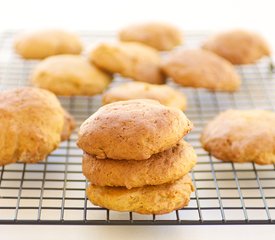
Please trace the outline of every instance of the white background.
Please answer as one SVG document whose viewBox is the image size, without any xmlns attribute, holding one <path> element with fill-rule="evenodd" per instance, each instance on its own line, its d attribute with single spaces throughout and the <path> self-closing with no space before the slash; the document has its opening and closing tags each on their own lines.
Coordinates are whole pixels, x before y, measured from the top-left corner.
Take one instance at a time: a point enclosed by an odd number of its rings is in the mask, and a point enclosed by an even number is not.
<svg viewBox="0 0 275 240">
<path fill-rule="evenodd" d="M 28 29 L 48 27 L 57 27 L 75 30 L 118 30 L 119 28 L 128 24 L 142 21 L 159 20 L 169 22 L 179 26 L 184 30 L 222 30 L 239 27 L 258 31 L 268 38 L 269 42 L 274 46 L 275 42 L 275 19 L 274 15 L 275 11 L 275 0 L 187 0 L 101 0 L 0 0 L 0 30 L 15 29 Z"/>
<path fill-rule="evenodd" d="M 275 44 L 275 0 L 267 0 L 201 0 L 150 0 L 99 0 L 95 1 L 75 0 L 46 0 L 42 1 L 36 0 L 0 0 L 0 32 L 12 29 L 29 29 L 51 27 L 73 30 L 116 30 L 130 23 L 158 20 L 175 24 L 184 30 L 209 30 L 216 31 L 234 28 L 243 28 L 255 30 L 263 34 L 268 40 L 274 50 Z M 46 239 L 82 239 L 170 239 L 209 239 L 213 240 L 238 239 L 275 239 L 275 226 L 207 226 L 153 227 L 125 227 L 117 226 L 113 227 L 95 226 L 82 227 L 78 226 L 37 226 L 33 227 L 27 226 L 0 226 L 0 238 L 4 240 L 15 239 L 41 240 Z"/>
</svg>

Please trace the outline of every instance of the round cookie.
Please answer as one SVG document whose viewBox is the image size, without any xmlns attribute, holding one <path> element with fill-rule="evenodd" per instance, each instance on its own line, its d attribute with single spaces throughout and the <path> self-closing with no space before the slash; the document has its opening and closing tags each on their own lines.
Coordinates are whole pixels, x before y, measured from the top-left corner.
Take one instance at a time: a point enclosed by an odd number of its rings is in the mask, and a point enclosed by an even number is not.
<svg viewBox="0 0 275 240">
<path fill-rule="evenodd" d="M 211 121 L 208 124 L 202 132 L 201 141 L 203 148 L 217 158 L 225 161 L 242 162 L 254 162 L 258 164 L 275 164 L 275 113 L 273 112 L 261 110 L 229 110 L 221 113 Z"/>
<path fill-rule="evenodd" d="M 115 43 L 111 44 L 103 43 L 97 46 L 90 54 L 91 61 L 100 68 L 111 73 L 118 73 L 122 76 L 132 78 L 133 80 L 151 83 L 156 84 L 161 84 L 165 82 L 165 78 L 161 71 L 160 66 L 160 56 L 158 52 L 154 49 L 148 46 L 144 45 L 140 43 L 124 43 Z"/>
<path fill-rule="evenodd" d="M 81 125 L 77 145 L 86 152 L 93 155 L 101 159 L 108 158 L 120 160 L 144 160 L 150 158 L 152 155 L 170 148 L 175 145 L 185 135 L 191 131 L 193 125 L 187 118 L 181 110 L 165 106 L 156 101 L 143 99 L 141 100 L 131 100 L 112 103 L 99 108 L 97 112 L 92 115 Z"/>
<path fill-rule="evenodd" d="M 129 82 L 112 88 L 103 94 L 102 103 L 106 104 L 114 102 L 135 99 L 150 99 L 158 101 L 162 104 L 167 106 L 174 107 L 178 108 L 182 110 L 186 110 L 186 97 L 180 92 L 166 85 L 158 85 L 146 83 L 138 82 Z"/>
<path fill-rule="evenodd" d="M 191 145 L 183 140 L 181 140 L 177 145 L 160 153 L 152 155 L 149 159 L 142 161 L 125 160 L 99 159 L 91 155 L 84 153 L 82 164 L 83 175 L 89 180 L 92 185 L 103 186 L 123 186 L 129 189 L 136 187 L 141 187 L 147 185 L 158 185 L 177 180 L 185 175 L 194 167 L 197 158 L 194 150 Z"/>
<path fill-rule="evenodd" d="M 234 30 L 218 34 L 211 37 L 202 45 L 202 48 L 211 51 L 220 56 L 228 60 L 233 64 L 248 64 L 253 63 L 261 58 L 265 56 L 270 56 L 271 51 L 266 41 L 259 34 L 252 32 L 241 30 Z"/>
<path fill-rule="evenodd" d="M 113 210 L 119 211 L 123 211 L 136 212 L 142 214 L 163 214 L 168 213 L 174 210 L 187 206 L 190 200 L 190 193 L 195 190 L 190 177 L 187 175 L 182 178 L 172 183 L 168 183 L 160 185 L 154 186 L 144 186 L 144 187 L 128 189 L 123 187 L 104 187 L 93 185 L 91 185 L 88 187 L 86 192 L 89 199 L 93 204 Z"/>
<path fill-rule="evenodd" d="M 24 33 L 18 36 L 15 41 L 14 44 L 15 51 L 22 57 L 26 59 L 43 59 L 50 56 L 54 55 L 65 54 L 80 54 L 82 50 L 82 44 L 80 40 L 77 35 L 67 32 L 60 30 L 42 30 L 40 31 L 31 32 L 27 33 Z"/>
<path fill-rule="evenodd" d="M 28 87 L 23 87 L 21 88 L 13 89 L 0 92 L 0 165 L 4 165 L 9 163 L 18 162 L 32 163 L 42 160 L 58 146 L 61 140 L 61 136 L 64 126 L 64 111 L 55 95 L 45 90 Z"/>
<path fill-rule="evenodd" d="M 240 78 L 236 71 L 231 63 L 220 57 L 215 54 L 205 50 L 199 49 L 191 49 L 187 50 L 180 50 L 172 52 L 167 58 L 163 60 L 162 67 L 163 71 L 169 76 L 177 83 L 187 87 L 201 88 L 205 88 L 212 91 L 224 91 L 233 92 L 239 89 L 240 83 Z"/>
<path fill-rule="evenodd" d="M 104 72 L 100 70 L 88 62 L 85 58 L 81 56 L 71 55 L 59 55 L 57 56 L 53 56 L 46 59 L 39 63 L 34 70 L 31 76 L 31 80 L 34 85 L 38 87 L 46 89 L 53 92 L 58 95 L 72 96 L 77 95 L 94 95 L 102 92 L 108 85 L 111 81 L 111 76 Z"/>
<path fill-rule="evenodd" d="M 182 42 L 182 33 L 175 27 L 171 25 L 165 23 L 151 22 L 153 23 L 148 23 L 132 25 L 125 28 L 120 31 L 119 36 L 120 40 L 123 41 L 140 42 L 144 44 L 148 45 L 158 50 L 170 50 L 176 46 L 180 45 Z"/>
</svg>

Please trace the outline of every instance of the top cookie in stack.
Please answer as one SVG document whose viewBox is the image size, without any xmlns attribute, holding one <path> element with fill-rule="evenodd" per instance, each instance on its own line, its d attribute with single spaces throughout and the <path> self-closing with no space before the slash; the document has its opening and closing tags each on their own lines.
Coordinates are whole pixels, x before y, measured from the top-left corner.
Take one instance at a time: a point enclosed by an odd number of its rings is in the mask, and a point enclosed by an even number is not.
<svg viewBox="0 0 275 240">
<path fill-rule="evenodd" d="M 121 211 L 131 211 L 146 214 L 159 214 L 169 212 L 187 205 L 193 188 L 191 179 L 186 175 L 196 163 L 196 155 L 192 147 L 181 138 L 192 130 L 192 124 L 180 110 L 162 105 L 156 101 L 150 100 L 130 100 L 112 103 L 102 107 L 82 124 L 79 134 L 78 146 L 84 150 L 83 165 L 83 173 L 89 180 L 91 184 L 87 190 L 88 197 L 94 204 L 111 209 Z"/>
<path fill-rule="evenodd" d="M 78 146 L 88 153 L 94 155 L 100 159 L 110 158 L 119 160 L 123 159 L 128 160 L 142 160 L 150 158 L 152 155 L 168 149 L 175 145 L 184 136 L 191 131 L 193 125 L 187 118 L 182 111 L 174 108 L 165 107 L 155 100 L 137 100 L 121 101 L 103 106 L 82 124 L 79 133 Z"/>
</svg>

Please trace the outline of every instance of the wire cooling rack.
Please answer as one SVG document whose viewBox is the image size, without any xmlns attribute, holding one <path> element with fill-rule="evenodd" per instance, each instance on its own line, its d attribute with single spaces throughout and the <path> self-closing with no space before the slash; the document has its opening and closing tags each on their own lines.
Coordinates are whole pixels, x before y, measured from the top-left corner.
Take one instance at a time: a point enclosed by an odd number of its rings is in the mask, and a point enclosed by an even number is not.
<svg viewBox="0 0 275 240">
<path fill-rule="evenodd" d="M 189 207 L 163 215 L 141 215 L 133 213 L 110 211 L 93 205 L 86 199 L 85 190 L 87 183 L 81 172 L 81 163 L 82 151 L 76 147 L 77 129 L 72 135 L 70 140 L 65 142 L 44 161 L 36 164 L 12 164 L 0 168 L 0 224 L 77 224 L 134 225 L 138 224 L 142 225 L 211 224 L 275 224 L 275 165 L 262 166 L 251 163 L 239 164 L 219 161 L 202 149 L 199 140 L 200 133 L 205 124 L 218 113 L 229 108 L 247 109 L 256 108 L 275 110 L 275 79 L 269 67 L 270 61 L 266 59 L 256 64 L 238 67 L 243 82 L 241 90 L 236 93 L 213 93 L 203 90 L 178 87 L 172 83 L 168 83 L 176 87 L 186 94 L 188 98 L 188 109 L 185 114 L 195 123 L 195 128 L 186 138 L 194 147 L 198 155 L 198 163 L 191 173 L 196 189 L 192 195 Z M 29 85 L 29 74 L 38 61 L 25 61 L 19 58 L 12 50 L 12 44 L 15 32 L 5 32 L 0 35 L 0 88 L 4 89 L 18 86 Z M 60 97 L 63 106 L 76 118 L 78 126 L 89 116 L 101 106 L 101 96 L 93 97 Z M 96 43 L 100 41 L 115 41 L 115 34 L 82 32 L 81 37 L 86 44 Z M 197 47 L 205 37 L 205 33 L 188 32 L 186 36 L 186 47 Z M 111 87 L 126 80 L 116 76 Z"/>
</svg>

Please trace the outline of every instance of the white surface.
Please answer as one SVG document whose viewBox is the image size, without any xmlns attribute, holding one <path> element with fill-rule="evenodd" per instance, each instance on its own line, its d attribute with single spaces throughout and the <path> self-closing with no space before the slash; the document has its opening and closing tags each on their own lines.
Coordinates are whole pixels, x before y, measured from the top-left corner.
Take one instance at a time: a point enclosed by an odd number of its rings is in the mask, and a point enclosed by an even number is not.
<svg viewBox="0 0 275 240">
<path fill-rule="evenodd" d="M 263 240 L 267 239 L 271 240 L 275 238 L 274 226 L 263 226 L 259 227 L 255 226 L 185 226 L 178 227 L 174 226 L 169 227 L 161 226 L 148 226 L 130 227 L 114 226 L 112 227 L 102 226 L 37 226 L 33 227 L 25 226 L 0 226 L 1 239 L 6 240 L 16 240 L 20 239 L 37 240 L 48 240 L 55 239 L 64 240 L 62 239 L 71 240 L 87 240 L 85 239 L 95 240 L 99 239 L 106 240 L 125 240 L 123 239 L 132 240 L 144 239 L 157 240 L 170 240 L 174 239 L 185 240 L 199 240 L 203 239 L 220 240 L 245 239 L 254 240 L 252 239 Z"/>
<path fill-rule="evenodd" d="M 87 1 L 81 0 L 76 1 L 52 0 L 39 1 L 35 0 L 0 0 L 0 31 L 12 29 L 27 29 L 53 27 L 75 30 L 117 30 L 121 27 L 131 23 L 143 21 L 158 20 L 169 22 L 177 25 L 184 30 L 212 30 L 216 31 L 239 27 L 251 29 L 261 32 L 274 48 L 275 40 L 274 16 L 275 6 L 275 0 L 232 0 L 228 1 L 208 0 L 203 1 L 193 0 L 186 1 L 182 0 L 138 0 L 134 1 L 110 0 Z M 275 226 L 175 226 L 171 227 L 163 226 L 154 226 L 128 227 L 116 226 L 112 227 L 98 226 L 0 226 L 0 238 L 5 240 L 14 239 L 42 240 L 47 239 L 82 239 L 171 239 L 209 239 L 213 240 L 220 239 L 274 239 L 275 235 Z"/>
<path fill-rule="evenodd" d="M 121 27 L 131 23 L 154 20 L 166 21 L 177 25 L 183 29 L 192 30 L 212 30 L 216 31 L 238 27 L 252 29 L 260 32 L 269 39 L 269 41 L 274 47 L 275 41 L 274 14 L 275 4 L 275 0 L 225 0 L 221 1 L 217 0 L 112 0 L 56 0 L 0 0 L 0 30 L 13 29 L 28 29 L 50 27 L 57 27 L 69 29 L 104 30 L 117 30 Z"/>
</svg>

